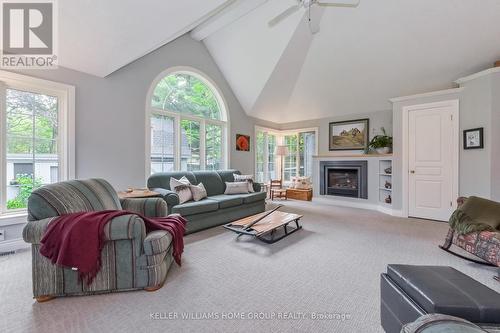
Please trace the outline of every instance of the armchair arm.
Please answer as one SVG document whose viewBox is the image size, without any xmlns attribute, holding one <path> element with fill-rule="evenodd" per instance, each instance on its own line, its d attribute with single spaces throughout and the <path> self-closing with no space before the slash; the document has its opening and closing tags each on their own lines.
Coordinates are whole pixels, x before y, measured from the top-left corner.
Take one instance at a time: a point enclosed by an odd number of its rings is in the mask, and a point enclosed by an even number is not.
<svg viewBox="0 0 500 333">
<path fill-rule="evenodd" d="M 457 200 L 458 207 L 462 206 L 465 202 L 467 199 L 467 197 L 459 197 Z"/>
<path fill-rule="evenodd" d="M 35 244 L 39 244 L 50 222 L 51 222 L 57 217 L 51 217 L 46 219 L 31 221 L 26 224 L 23 229 L 23 239 L 26 243 Z"/>
<path fill-rule="evenodd" d="M 119 199 L 122 206 L 122 209 L 137 213 L 147 217 L 162 217 L 167 215 L 167 210 L 168 210 L 166 201 L 162 198 L 129 198 L 125 199 Z"/>
<path fill-rule="evenodd" d="M 109 222 L 104 229 L 106 241 L 110 241 L 126 239 L 138 239 L 142 242 L 145 237 L 146 231 L 143 220 L 139 216 L 131 214 L 116 217 Z M 25 242 L 33 244 L 39 244 L 45 233 L 49 224 L 58 217 L 45 218 L 47 219 L 31 221 L 27 223 L 23 230 L 23 238 Z"/>
</svg>

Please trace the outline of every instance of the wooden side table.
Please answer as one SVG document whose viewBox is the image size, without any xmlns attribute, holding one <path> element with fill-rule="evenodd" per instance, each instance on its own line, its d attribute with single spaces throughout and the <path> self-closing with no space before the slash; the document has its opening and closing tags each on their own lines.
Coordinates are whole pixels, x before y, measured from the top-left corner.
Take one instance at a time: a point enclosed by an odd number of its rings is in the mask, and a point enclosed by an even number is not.
<svg viewBox="0 0 500 333">
<path fill-rule="evenodd" d="M 152 191 L 148 189 L 132 189 L 134 190 L 130 192 L 124 191 L 117 192 L 119 199 L 136 198 L 141 198 L 160 197 L 160 193 Z"/>
</svg>

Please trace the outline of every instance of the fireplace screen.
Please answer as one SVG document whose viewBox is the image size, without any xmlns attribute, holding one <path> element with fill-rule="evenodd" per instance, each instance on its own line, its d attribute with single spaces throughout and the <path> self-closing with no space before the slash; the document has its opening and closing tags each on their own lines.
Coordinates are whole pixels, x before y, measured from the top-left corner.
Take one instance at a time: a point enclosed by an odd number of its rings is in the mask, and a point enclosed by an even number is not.
<svg viewBox="0 0 500 333">
<path fill-rule="evenodd" d="M 347 169 L 345 170 L 329 170 L 329 174 L 328 187 L 338 189 L 345 189 L 358 190 L 358 170 L 351 170 Z"/>
</svg>

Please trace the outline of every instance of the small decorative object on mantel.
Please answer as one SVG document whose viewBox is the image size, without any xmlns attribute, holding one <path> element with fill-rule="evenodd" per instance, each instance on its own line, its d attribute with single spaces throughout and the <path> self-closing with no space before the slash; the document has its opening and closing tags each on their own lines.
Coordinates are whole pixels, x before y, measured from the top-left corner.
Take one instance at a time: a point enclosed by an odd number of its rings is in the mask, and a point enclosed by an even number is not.
<svg viewBox="0 0 500 333">
<path fill-rule="evenodd" d="M 463 135 L 463 143 L 464 149 L 480 149 L 484 148 L 484 144 L 483 139 L 484 139 L 483 128 L 474 128 L 476 129 L 472 129 L 464 130 Z"/>
<path fill-rule="evenodd" d="M 366 150 L 368 146 L 369 119 L 360 119 L 356 120 L 337 122 L 329 122 L 329 151 L 346 150 Z"/>
<path fill-rule="evenodd" d="M 388 181 L 386 181 L 384 187 L 387 189 L 391 189 L 392 188 L 392 184 Z"/>
<path fill-rule="evenodd" d="M 379 154 L 387 154 L 391 151 L 393 139 L 391 136 L 388 136 L 384 127 L 381 127 L 381 130 L 382 134 L 374 136 L 370 142 L 369 147 L 373 149 Z"/>
<path fill-rule="evenodd" d="M 392 202 L 392 200 L 391 195 L 389 195 L 385 198 L 385 202 L 388 204 L 391 204 Z"/>
<path fill-rule="evenodd" d="M 239 151 L 246 151 L 246 152 L 250 151 L 250 136 L 241 134 L 236 134 L 236 150 Z"/>
<path fill-rule="evenodd" d="M 386 174 L 392 174 L 392 167 L 387 167 L 389 168 L 385 168 L 384 171 Z"/>
</svg>

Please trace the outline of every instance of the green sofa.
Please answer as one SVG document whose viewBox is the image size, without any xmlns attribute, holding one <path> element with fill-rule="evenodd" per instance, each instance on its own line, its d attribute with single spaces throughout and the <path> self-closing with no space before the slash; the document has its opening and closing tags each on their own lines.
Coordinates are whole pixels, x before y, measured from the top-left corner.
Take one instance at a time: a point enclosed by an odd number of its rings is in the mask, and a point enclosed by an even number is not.
<svg viewBox="0 0 500 333">
<path fill-rule="evenodd" d="M 225 170 L 221 171 L 209 171 L 175 172 L 157 173 L 149 177 L 147 184 L 148 188 L 161 194 L 167 204 L 169 214 L 174 213 L 178 213 L 187 219 L 186 234 L 191 233 L 230 222 L 241 218 L 259 213 L 265 211 L 265 205 L 266 193 L 261 191 L 260 184 L 254 183 L 254 187 L 255 193 L 243 194 L 225 195 L 224 192 L 226 187 L 225 182 L 233 182 L 234 178 L 233 174 L 240 174 L 239 170 Z M 180 179 L 183 175 L 193 184 L 203 183 L 207 191 L 208 197 L 197 202 L 191 201 L 179 205 L 179 198 L 175 192 L 170 189 L 170 177 Z"/>
</svg>

